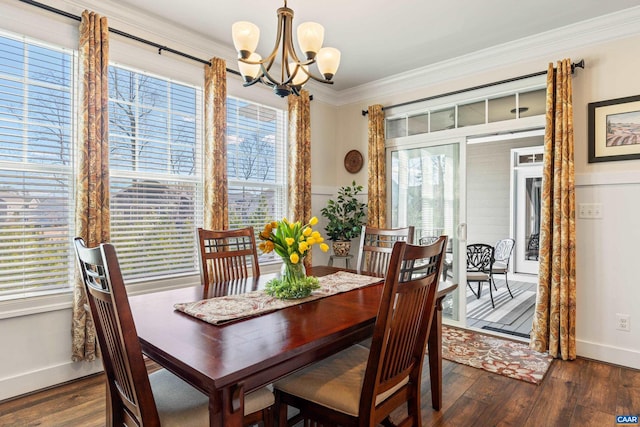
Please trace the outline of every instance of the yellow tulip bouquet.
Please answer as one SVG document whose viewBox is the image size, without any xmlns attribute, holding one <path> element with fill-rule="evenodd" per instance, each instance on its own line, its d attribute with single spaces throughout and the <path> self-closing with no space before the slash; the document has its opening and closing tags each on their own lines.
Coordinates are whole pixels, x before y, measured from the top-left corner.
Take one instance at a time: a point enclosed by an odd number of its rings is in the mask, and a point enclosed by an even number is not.
<svg viewBox="0 0 640 427">
<path fill-rule="evenodd" d="M 323 252 L 328 251 L 328 246 L 319 232 L 311 228 L 318 223 L 317 217 L 312 217 L 308 223 L 303 224 L 299 221 L 291 222 L 284 218 L 280 221 L 268 222 L 258 236 L 261 241 L 258 248 L 264 253 L 269 253 L 273 251 L 282 258 L 283 264 L 280 277 L 269 281 L 265 288 L 266 294 L 284 299 L 303 298 L 310 295 L 313 290 L 319 288 L 318 279 L 314 277 L 307 277 L 303 261 L 305 256 L 309 254 L 312 246 L 317 243 Z"/>
</svg>

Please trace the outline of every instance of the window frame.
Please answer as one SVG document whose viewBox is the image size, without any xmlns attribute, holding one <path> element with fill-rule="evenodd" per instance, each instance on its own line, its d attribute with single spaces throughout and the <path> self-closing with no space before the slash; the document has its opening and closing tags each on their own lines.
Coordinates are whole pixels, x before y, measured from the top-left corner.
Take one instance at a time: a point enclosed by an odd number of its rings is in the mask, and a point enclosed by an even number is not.
<svg viewBox="0 0 640 427">
<path fill-rule="evenodd" d="M 50 162 L 17 162 L 6 160 L 0 160 L 0 170 L 9 173 L 14 172 L 31 173 L 34 178 L 43 173 L 49 176 L 65 176 L 67 213 L 58 218 L 66 218 L 66 258 L 64 262 L 67 266 L 66 285 L 61 284 L 38 289 L 36 285 L 31 286 L 22 284 L 22 289 L 0 294 L 0 302 L 7 313 L 0 318 L 9 317 L 14 310 L 19 310 L 21 300 L 30 300 L 38 298 L 44 301 L 56 301 L 60 294 L 66 295 L 72 293 L 75 261 L 75 254 L 73 248 L 73 240 L 75 233 L 75 216 L 72 208 L 75 204 L 75 177 L 77 165 L 78 113 L 79 79 L 78 71 L 79 67 L 78 50 L 50 43 L 25 35 L 0 30 L 0 36 L 22 44 L 23 52 L 31 47 L 61 54 L 69 61 L 68 74 L 68 86 L 50 83 L 33 79 L 30 74 L 29 59 L 23 56 L 22 68 L 23 72 L 22 77 L 6 76 L 6 81 L 19 82 L 23 109 L 22 120 L 16 121 L 20 126 L 21 143 L 23 147 L 29 140 L 30 129 L 36 129 L 41 126 L 47 126 L 47 122 L 42 122 L 35 118 L 28 117 L 29 112 L 33 111 L 28 96 L 33 87 L 61 89 L 63 93 L 68 93 L 69 109 L 64 111 L 69 122 L 65 129 L 68 133 L 68 145 L 66 157 L 67 164 Z M 47 153 L 35 151 L 34 153 Z M 53 303 L 48 302 L 47 306 Z"/>
</svg>

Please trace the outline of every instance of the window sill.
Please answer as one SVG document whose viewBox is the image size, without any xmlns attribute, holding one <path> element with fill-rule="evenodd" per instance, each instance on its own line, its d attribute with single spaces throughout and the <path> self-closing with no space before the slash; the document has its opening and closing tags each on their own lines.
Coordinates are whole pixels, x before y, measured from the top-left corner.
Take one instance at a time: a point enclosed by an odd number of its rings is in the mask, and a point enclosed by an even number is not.
<svg viewBox="0 0 640 427">
<path fill-rule="evenodd" d="M 32 295 L 0 301 L 0 319 L 4 319 L 43 313 L 62 310 L 71 309 L 73 300 L 73 292 L 70 287 L 69 289 L 52 291 L 46 294 L 40 295 Z M 160 290 L 173 289 L 198 285 L 200 284 L 200 278 L 199 274 L 189 274 L 162 279 L 145 281 L 139 280 L 128 281 L 127 290 L 128 295 L 137 295 L 155 292 Z M 282 263 L 279 259 L 260 264 L 261 274 L 267 274 L 279 272 Z"/>
<path fill-rule="evenodd" d="M 27 296 L 8 300 L 0 301 L 0 319 L 4 319 L 67 309 L 72 307 L 73 296 L 71 289 L 64 289 L 44 295 L 32 296 Z"/>
</svg>

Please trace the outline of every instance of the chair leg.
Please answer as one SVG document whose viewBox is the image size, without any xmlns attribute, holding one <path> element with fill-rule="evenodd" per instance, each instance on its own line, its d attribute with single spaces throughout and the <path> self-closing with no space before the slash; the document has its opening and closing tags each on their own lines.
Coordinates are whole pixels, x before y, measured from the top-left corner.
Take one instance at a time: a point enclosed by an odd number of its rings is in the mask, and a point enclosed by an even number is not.
<svg viewBox="0 0 640 427">
<path fill-rule="evenodd" d="M 492 289 L 492 284 L 490 280 L 488 284 L 489 289 L 491 302 L 492 304 L 492 308 L 495 308 L 494 299 L 493 300 Z"/>
<path fill-rule="evenodd" d="M 510 289 L 507 278 L 507 272 L 505 272 L 505 280 L 506 286 L 511 297 L 514 298 L 514 297 Z"/>
<path fill-rule="evenodd" d="M 479 299 L 479 297 L 478 293 L 474 291 L 469 282 L 468 280 L 467 283 L 467 284 L 469 288 L 476 298 Z"/>
<path fill-rule="evenodd" d="M 263 427 L 273 427 L 274 425 L 274 409 L 273 407 L 269 407 L 262 410 L 262 419 L 263 417 L 262 423 Z"/>
</svg>

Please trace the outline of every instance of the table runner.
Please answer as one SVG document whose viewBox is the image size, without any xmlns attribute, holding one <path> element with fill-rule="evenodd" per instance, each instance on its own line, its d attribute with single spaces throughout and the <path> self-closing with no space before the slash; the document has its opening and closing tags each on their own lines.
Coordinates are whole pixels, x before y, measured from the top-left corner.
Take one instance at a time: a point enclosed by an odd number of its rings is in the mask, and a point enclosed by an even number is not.
<svg viewBox="0 0 640 427">
<path fill-rule="evenodd" d="M 325 276 L 318 277 L 320 288 L 315 290 L 310 296 L 302 299 L 284 300 L 267 295 L 263 289 L 242 294 L 217 297 L 193 302 L 173 304 L 175 309 L 214 325 L 218 325 L 245 318 L 252 317 L 295 305 L 307 302 L 381 282 L 383 278 L 355 274 L 348 272 L 341 271 Z"/>
</svg>

